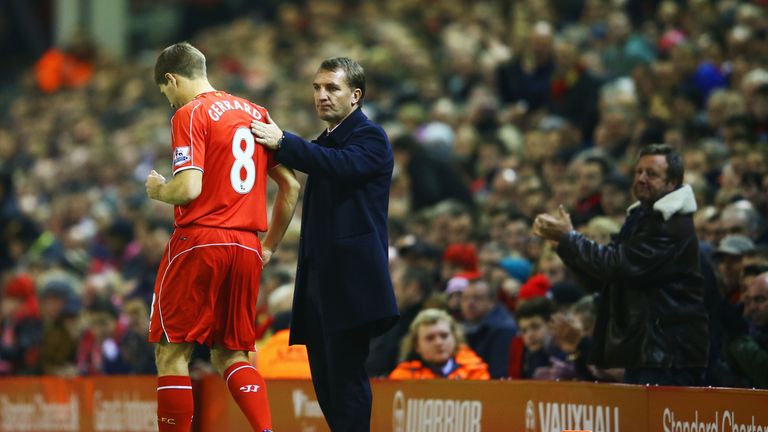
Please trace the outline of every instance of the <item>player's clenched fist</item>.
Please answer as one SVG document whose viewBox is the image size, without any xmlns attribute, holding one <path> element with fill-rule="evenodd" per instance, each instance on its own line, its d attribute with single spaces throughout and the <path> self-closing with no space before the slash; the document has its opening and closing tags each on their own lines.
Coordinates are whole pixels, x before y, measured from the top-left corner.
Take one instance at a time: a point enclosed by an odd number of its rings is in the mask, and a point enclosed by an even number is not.
<svg viewBox="0 0 768 432">
<path fill-rule="evenodd" d="M 267 248 L 263 248 L 261 257 L 262 259 L 262 264 L 263 266 L 267 265 L 270 261 L 273 253 L 273 251 Z"/>
<path fill-rule="evenodd" d="M 166 183 L 166 179 L 162 175 L 158 173 L 153 169 L 148 176 L 145 183 L 147 194 L 151 199 L 160 200 L 160 193 L 162 186 Z"/>
</svg>

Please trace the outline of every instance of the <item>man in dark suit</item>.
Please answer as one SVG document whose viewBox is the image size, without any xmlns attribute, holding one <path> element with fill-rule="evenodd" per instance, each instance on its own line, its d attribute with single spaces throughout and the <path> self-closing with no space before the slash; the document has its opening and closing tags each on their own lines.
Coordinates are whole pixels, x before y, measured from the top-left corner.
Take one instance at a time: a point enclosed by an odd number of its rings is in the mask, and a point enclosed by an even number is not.
<svg viewBox="0 0 768 432">
<path fill-rule="evenodd" d="M 388 267 L 388 247 L 387 222 L 389 193 L 393 166 L 392 150 L 385 132 L 367 118 L 360 108 L 365 91 L 365 77 L 361 65 L 347 58 L 332 58 L 321 63 L 313 82 L 315 109 L 329 127 L 313 142 L 281 130 L 270 118 L 268 124 L 251 124 L 257 143 L 275 151 L 275 160 L 308 174 L 304 193 L 298 267 L 291 328 L 290 343 L 307 345 L 313 382 L 320 406 L 332 431 L 369 431 L 372 396 L 365 368 L 370 339 L 391 327 L 397 321 L 398 313 Z"/>
</svg>

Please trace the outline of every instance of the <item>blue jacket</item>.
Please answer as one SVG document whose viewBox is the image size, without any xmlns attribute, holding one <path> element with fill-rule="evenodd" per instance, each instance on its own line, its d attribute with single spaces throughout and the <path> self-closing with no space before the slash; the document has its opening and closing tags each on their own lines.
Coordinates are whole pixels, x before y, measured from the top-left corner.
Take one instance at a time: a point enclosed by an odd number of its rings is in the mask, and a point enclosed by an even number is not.
<svg viewBox="0 0 768 432">
<path fill-rule="evenodd" d="M 488 364 L 490 374 L 492 379 L 508 377 L 510 343 L 517 332 L 517 325 L 514 319 L 502 305 L 496 304 L 479 325 L 464 329 L 468 345 Z"/>
<path fill-rule="evenodd" d="M 320 313 L 326 333 L 370 326 L 372 336 L 391 328 L 399 316 L 388 268 L 388 237 L 387 228 L 389 195 L 393 164 L 392 150 L 387 137 L 382 128 L 370 121 L 360 109 L 356 109 L 329 134 L 325 131 L 312 143 L 286 131 L 281 147 L 275 154 L 277 162 L 308 174 L 303 200 L 301 233 L 291 329 L 291 344 L 300 344 L 306 342 L 306 303 L 308 296 L 307 266 L 311 266 L 320 290 Z"/>
</svg>

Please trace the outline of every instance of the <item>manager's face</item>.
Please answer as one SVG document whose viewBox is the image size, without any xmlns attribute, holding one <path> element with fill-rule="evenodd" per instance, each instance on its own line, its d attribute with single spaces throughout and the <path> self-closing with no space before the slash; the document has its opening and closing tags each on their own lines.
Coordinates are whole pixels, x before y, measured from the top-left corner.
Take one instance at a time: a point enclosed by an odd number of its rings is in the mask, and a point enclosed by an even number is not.
<svg viewBox="0 0 768 432">
<path fill-rule="evenodd" d="M 319 117 L 331 126 L 335 126 L 349 114 L 358 104 L 362 93 L 360 89 L 353 89 L 349 86 L 346 74 L 343 69 L 339 69 L 331 71 L 321 69 L 317 73 L 313 82 L 315 107 Z"/>
</svg>

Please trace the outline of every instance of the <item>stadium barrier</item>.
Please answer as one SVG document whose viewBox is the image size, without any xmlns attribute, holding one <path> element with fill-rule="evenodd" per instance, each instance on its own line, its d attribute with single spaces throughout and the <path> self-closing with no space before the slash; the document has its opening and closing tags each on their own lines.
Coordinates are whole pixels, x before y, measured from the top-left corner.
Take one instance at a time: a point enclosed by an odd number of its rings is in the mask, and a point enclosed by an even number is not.
<svg viewBox="0 0 768 432">
<path fill-rule="evenodd" d="M 564 430 L 589 430 L 596 432 L 768 432 L 768 391 L 759 390 L 653 387 L 569 382 L 521 381 L 399 381 L 375 380 L 373 384 L 374 400 L 372 430 L 391 432 L 427 431 L 432 432 L 495 431 L 514 432 L 560 432 Z M 154 377 L 18 378 L 0 378 L 0 432 L 27 431 L 125 431 L 134 432 L 155 431 L 156 381 Z M 268 382 L 275 431 L 284 432 L 327 431 L 310 382 L 299 380 L 276 380 Z M 248 424 L 230 397 L 222 379 L 209 375 L 193 384 L 196 400 L 195 431 L 203 432 L 248 431 Z"/>
</svg>

